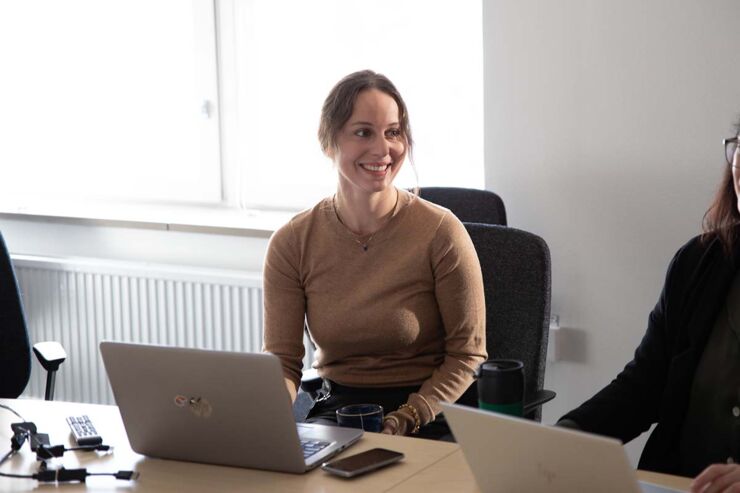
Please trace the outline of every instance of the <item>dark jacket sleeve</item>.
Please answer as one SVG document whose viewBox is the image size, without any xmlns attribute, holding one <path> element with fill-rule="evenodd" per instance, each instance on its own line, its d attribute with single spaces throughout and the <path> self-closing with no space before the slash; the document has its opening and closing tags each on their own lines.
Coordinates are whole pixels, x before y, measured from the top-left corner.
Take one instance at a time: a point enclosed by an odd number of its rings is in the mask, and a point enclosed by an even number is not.
<svg viewBox="0 0 740 493">
<path fill-rule="evenodd" d="M 570 420 L 578 425 L 582 430 L 616 438 L 626 443 L 650 428 L 658 420 L 671 362 L 676 346 L 676 339 L 679 328 L 673 313 L 681 310 L 687 287 L 688 281 L 693 275 L 697 257 L 701 255 L 699 241 L 695 238 L 679 250 L 670 264 L 659 300 L 649 316 L 647 330 L 634 354 L 634 358 L 612 382 L 579 407 L 563 416 L 560 420 Z"/>
</svg>

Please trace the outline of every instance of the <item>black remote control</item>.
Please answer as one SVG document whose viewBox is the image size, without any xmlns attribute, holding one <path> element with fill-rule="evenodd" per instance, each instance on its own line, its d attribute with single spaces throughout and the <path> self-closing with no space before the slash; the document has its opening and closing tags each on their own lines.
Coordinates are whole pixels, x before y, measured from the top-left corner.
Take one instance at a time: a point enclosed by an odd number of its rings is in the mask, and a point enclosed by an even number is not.
<svg viewBox="0 0 740 493">
<path fill-rule="evenodd" d="M 77 416 L 67 417 L 66 419 L 76 443 L 80 446 L 96 446 L 102 444 L 103 441 L 101 436 L 97 432 L 91 421 L 87 415 Z"/>
</svg>

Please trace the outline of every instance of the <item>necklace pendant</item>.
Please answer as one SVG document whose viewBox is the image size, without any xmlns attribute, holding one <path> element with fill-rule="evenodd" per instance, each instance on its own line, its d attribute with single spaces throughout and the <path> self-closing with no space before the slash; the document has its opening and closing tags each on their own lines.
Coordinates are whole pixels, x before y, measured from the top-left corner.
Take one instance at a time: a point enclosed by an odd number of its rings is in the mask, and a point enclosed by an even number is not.
<svg viewBox="0 0 740 493">
<path fill-rule="evenodd" d="M 368 249 L 368 245 L 366 244 L 364 244 L 362 245 L 363 251 L 367 251 Z"/>
</svg>

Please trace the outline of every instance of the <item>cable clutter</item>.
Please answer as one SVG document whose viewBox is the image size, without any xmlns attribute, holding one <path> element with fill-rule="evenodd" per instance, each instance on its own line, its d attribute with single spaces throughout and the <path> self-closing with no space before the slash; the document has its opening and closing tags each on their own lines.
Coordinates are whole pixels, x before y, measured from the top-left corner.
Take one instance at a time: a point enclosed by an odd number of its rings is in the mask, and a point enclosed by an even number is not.
<svg viewBox="0 0 740 493">
<path fill-rule="evenodd" d="M 20 451 L 25 442 L 29 442 L 29 446 L 36 454 L 36 458 L 40 463 L 38 472 L 31 474 L 14 474 L 0 472 L 0 477 L 31 479 L 46 483 L 85 482 L 88 476 L 112 476 L 120 480 L 134 480 L 138 478 L 138 473 L 130 470 L 120 470 L 116 472 L 106 472 L 102 473 L 90 472 L 85 468 L 68 469 L 62 466 L 55 468 L 50 468 L 46 461 L 54 458 L 61 457 L 68 451 L 110 451 L 112 447 L 104 444 L 86 445 L 68 448 L 63 445 L 49 445 L 48 434 L 38 433 L 36 425 L 26 420 L 10 407 L 0 404 L 0 407 L 5 408 L 24 421 L 10 424 L 13 435 L 11 439 L 11 450 L 0 459 L 0 466 Z"/>
</svg>

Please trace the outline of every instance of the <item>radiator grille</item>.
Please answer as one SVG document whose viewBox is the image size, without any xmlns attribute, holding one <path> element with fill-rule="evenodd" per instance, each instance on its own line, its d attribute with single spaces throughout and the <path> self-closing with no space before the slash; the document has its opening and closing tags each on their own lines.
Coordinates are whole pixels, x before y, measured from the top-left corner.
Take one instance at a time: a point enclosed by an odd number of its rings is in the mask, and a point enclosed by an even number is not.
<svg viewBox="0 0 740 493">
<path fill-rule="evenodd" d="M 262 296 L 260 275 L 242 272 L 84 259 L 57 259 L 27 256 L 12 256 L 22 293 L 31 341 L 56 340 L 65 347 L 69 357 L 59 369 L 54 400 L 114 404 L 98 349 L 98 343 L 102 340 L 150 343 L 221 350 L 253 352 L 260 351 L 262 343 Z M 24 396 L 43 397 L 45 381 L 44 372 L 35 361 L 32 376 Z M 313 355 L 307 354 L 306 363 Z"/>
</svg>

